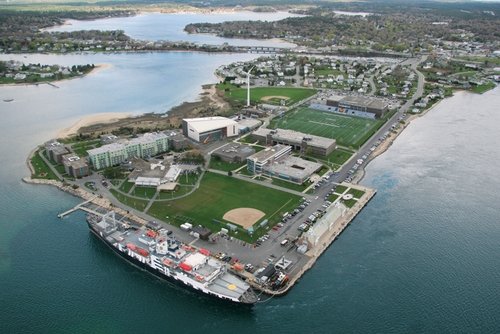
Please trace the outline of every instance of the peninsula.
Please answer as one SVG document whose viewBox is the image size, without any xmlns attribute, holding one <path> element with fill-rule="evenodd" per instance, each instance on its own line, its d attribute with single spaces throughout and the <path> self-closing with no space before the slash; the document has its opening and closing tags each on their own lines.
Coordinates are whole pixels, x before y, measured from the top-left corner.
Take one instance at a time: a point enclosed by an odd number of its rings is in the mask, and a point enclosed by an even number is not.
<svg viewBox="0 0 500 334">
<path fill-rule="evenodd" d="M 375 194 L 375 190 L 358 185 L 356 176 L 366 163 L 382 150 L 405 127 L 407 115 L 415 112 L 413 105 L 424 94 L 424 76 L 416 69 L 427 57 L 411 59 L 405 62 L 387 60 L 382 63 L 365 60 L 339 60 L 329 57 L 301 59 L 262 57 L 254 61 L 221 66 L 216 73 L 224 80 L 216 86 L 205 86 L 204 105 L 191 109 L 187 118 L 174 113 L 162 117 L 155 115 L 119 120 L 113 123 L 89 125 L 78 130 L 78 135 L 50 141 L 33 152 L 28 162 L 33 176 L 24 180 L 28 182 L 51 184 L 82 198 L 86 201 L 77 207 L 94 215 L 106 215 L 112 211 L 122 219 L 152 228 L 158 223 L 169 231 L 173 231 L 178 241 L 196 248 L 208 250 L 212 257 L 227 263 L 227 269 L 255 288 L 273 296 L 286 293 L 315 262 L 325 249 L 334 241 Z M 406 74 L 401 80 L 410 81 L 407 94 L 385 97 L 378 89 L 362 84 L 380 76 L 390 68 Z M 313 80 L 327 72 L 335 73 L 338 88 L 320 89 L 321 80 Z M 269 75 L 263 80 L 259 79 L 267 67 L 281 67 L 287 74 L 281 82 Z M 349 86 L 349 73 L 362 72 L 363 81 L 351 80 L 356 87 L 355 93 L 341 89 Z M 254 67 L 250 89 L 245 84 L 246 79 L 242 74 Z M 239 110 L 234 115 L 226 111 L 226 117 L 215 116 L 225 110 Z M 385 75 L 383 80 L 398 86 L 399 82 Z M 435 92 L 434 99 L 444 96 L 444 92 Z M 331 131 L 338 126 L 344 130 Z"/>
<path fill-rule="evenodd" d="M 252 28 L 252 37 L 270 37 L 291 38 L 303 46 L 288 52 L 273 49 L 255 48 L 260 57 L 250 61 L 223 65 L 216 70 L 219 83 L 205 86 L 200 101 L 186 103 L 164 114 L 150 114 L 117 120 L 74 128 L 34 149 L 28 159 L 31 175 L 25 182 L 53 185 L 83 199 L 83 203 L 60 214 L 60 219 L 78 209 L 88 212 L 91 229 L 103 240 L 146 270 L 170 276 L 170 269 L 186 278 L 183 282 L 202 282 L 204 293 L 211 294 L 216 290 L 209 289 L 220 276 L 211 273 L 226 273 L 239 278 L 225 287 L 232 291 L 241 289 L 238 299 L 256 301 L 248 285 L 269 295 L 285 295 L 345 229 L 377 191 L 358 184 L 367 163 L 385 151 L 412 119 L 421 115 L 459 88 L 481 93 L 496 86 L 498 79 L 497 58 L 490 51 L 499 41 L 480 42 L 482 35 L 473 29 L 464 42 L 448 41 L 457 31 L 453 25 L 449 35 L 431 35 L 422 27 L 430 22 L 417 20 L 426 39 L 418 43 L 404 35 L 384 35 L 387 41 L 365 38 L 357 44 L 350 38 L 374 25 L 384 32 L 394 23 L 386 16 L 371 15 L 339 20 L 330 8 L 320 7 L 303 13 L 310 16 L 319 15 L 331 25 L 327 33 L 338 34 L 339 24 L 349 26 L 349 34 L 323 46 L 324 37 L 310 29 L 298 36 L 299 30 L 289 32 L 294 20 L 275 23 L 277 35 L 269 36 L 269 24 L 258 23 L 196 24 L 185 28 L 191 32 L 246 34 Z M 131 241 L 127 231 L 131 228 L 144 234 Z M 175 246 L 188 253 L 177 258 L 170 248 Z M 210 262 L 214 271 L 207 272 L 201 264 Z M 165 244 L 170 235 L 175 235 L 175 242 Z M 305 18 L 299 18 L 302 24 L 312 24 Z M 423 15 L 417 10 L 409 15 Z M 124 37 L 128 46 L 133 42 Z"/>
</svg>

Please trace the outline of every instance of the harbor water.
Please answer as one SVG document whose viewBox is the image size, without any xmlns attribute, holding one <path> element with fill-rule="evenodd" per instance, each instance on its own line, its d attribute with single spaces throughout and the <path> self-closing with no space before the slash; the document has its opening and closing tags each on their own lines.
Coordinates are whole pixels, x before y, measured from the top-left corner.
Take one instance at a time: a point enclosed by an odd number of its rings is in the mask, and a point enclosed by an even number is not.
<svg viewBox="0 0 500 334">
<path fill-rule="evenodd" d="M 51 187 L 24 184 L 20 179 L 29 174 L 24 160 L 33 147 L 53 137 L 61 127 L 66 127 L 83 115 L 107 111 L 156 112 L 197 96 L 201 84 L 215 80 L 211 73 L 219 64 L 232 62 L 250 55 L 206 55 L 198 53 L 163 53 L 158 54 L 39 56 L 35 60 L 73 63 L 109 63 L 111 67 L 84 78 L 58 83 L 60 89 L 45 85 L 0 87 L 1 140 L 0 197 L 0 271 L 0 333 L 144 333 L 310 333 L 494 333 L 500 331 L 500 220 L 500 180 L 496 166 L 500 165 L 498 142 L 500 88 L 478 95 L 461 92 L 439 104 L 426 115 L 411 124 L 386 153 L 369 164 L 363 184 L 377 189 L 378 193 L 350 226 L 285 297 L 274 298 L 251 309 L 234 307 L 159 280 L 125 263 L 88 232 L 82 212 L 61 220 L 56 216 L 80 201 Z"/>
</svg>

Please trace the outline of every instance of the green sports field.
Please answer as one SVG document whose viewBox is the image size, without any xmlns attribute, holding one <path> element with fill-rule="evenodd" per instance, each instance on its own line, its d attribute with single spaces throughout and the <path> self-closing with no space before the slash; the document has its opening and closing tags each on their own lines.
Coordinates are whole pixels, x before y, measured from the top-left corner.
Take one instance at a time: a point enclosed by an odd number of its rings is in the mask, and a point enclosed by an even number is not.
<svg viewBox="0 0 500 334">
<path fill-rule="evenodd" d="M 291 105 L 307 98 L 317 93 L 317 91 L 313 89 L 301 88 L 279 87 L 251 87 L 250 92 L 250 99 L 252 104 L 261 103 L 265 103 L 279 105 L 281 102 L 283 96 L 286 105 Z M 219 85 L 219 89 L 225 89 L 225 97 L 231 100 L 246 103 L 247 96 L 247 92 L 246 88 L 238 88 L 232 85 Z"/>
<path fill-rule="evenodd" d="M 248 207 L 258 209 L 265 213 L 264 219 L 268 219 L 270 228 L 281 220 L 282 215 L 298 205 L 301 197 L 231 177 L 213 173 L 206 173 L 201 181 L 200 188 L 192 194 L 184 198 L 173 201 L 156 201 L 147 213 L 176 226 L 189 219 L 194 226 L 200 224 L 215 232 L 226 226 L 213 221 L 215 219 L 222 222 L 224 214 L 232 209 Z M 243 229 L 233 235 L 245 241 L 253 242 L 260 236 L 266 233 L 267 229 L 258 229 L 251 238 Z"/>
<path fill-rule="evenodd" d="M 320 111 L 308 108 L 302 108 L 286 113 L 283 117 L 273 119 L 270 126 L 272 128 L 276 128 L 289 129 L 313 135 L 334 139 L 336 139 L 338 145 L 355 148 L 359 148 L 386 120 L 374 120 L 357 117 L 340 115 L 328 112 Z"/>
</svg>

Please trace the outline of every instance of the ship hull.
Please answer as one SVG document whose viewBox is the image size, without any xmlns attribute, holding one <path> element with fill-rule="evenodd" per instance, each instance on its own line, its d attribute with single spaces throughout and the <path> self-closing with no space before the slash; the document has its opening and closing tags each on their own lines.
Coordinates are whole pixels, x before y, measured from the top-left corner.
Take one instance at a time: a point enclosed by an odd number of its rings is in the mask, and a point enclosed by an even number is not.
<svg viewBox="0 0 500 334">
<path fill-rule="evenodd" d="M 255 304 L 248 303 L 238 302 L 228 299 L 224 299 L 216 295 L 209 294 L 199 290 L 171 276 L 164 275 L 164 274 L 137 259 L 130 257 L 126 253 L 122 252 L 118 249 L 105 240 L 98 232 L 94 230 L 90 223 L 87 222 L 89 228 L 93 235 L 96 237 L 113 251 L 118 256 L 126 261 L 130 264 L 139 269 L 146 271 L 154 276 L 159 279 L 173 283 L 180 287 L 189 289 L 189 290 L 197 293 L 198 294 L 225 304 L 229 303 L 233 305 L 236 304 L 245 307 L 251 307 Z"/>
</svg>

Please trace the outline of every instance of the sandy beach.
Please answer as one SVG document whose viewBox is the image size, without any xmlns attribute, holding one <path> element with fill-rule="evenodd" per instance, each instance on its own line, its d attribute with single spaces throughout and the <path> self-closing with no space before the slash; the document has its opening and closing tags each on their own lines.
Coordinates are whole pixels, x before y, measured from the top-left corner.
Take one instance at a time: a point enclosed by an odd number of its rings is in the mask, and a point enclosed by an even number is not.
<svg viewBox="0 0 500 334">
<path fill-rule="evenodd" d="M 93 70 L 86 75 L 93 75 L 97 73 L 107 69 L 112 68 L 112 64 L 106 63 L 101 63 L 99 64 L 95 64 L 95 66 Z"/>
<path fill-rule="evenodd" d="M 82 127 L 99 124 L 106 124 L 115 122 L 121 119 L 132 117 L 132 113 L 120 112 L 115 112 L 113 113 L 102 113 L 85 116 L 79 120 L 71 126 L 67 128 L 63 129 L 57 133 L 57 138 L 65 138 L 77 134 L 77 131 Z"/>
</svg>

